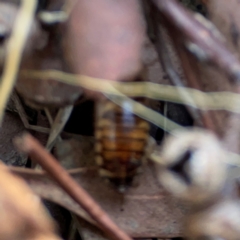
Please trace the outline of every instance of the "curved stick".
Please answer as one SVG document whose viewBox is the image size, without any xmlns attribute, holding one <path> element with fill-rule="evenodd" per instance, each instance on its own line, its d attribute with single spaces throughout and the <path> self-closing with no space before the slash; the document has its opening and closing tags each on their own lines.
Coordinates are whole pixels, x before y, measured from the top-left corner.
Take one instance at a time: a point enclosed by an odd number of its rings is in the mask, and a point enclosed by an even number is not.
<svg viewBox="0 0 240 240">
<path fill-rule="evenodd" d="M 83 209 L 87 211 L 92 218 L 97 222 L 104 232 L 106 232 L 112 239 L 119 240 L 131 240 L 131 238 L 117 226 L 115 224 L 96 202 L 92 199 L 84 189 L 76 182 L 73 179 L 59 164 L 56 159 L 43 148 L 37 140 L 33 138 L 30 134 L 26 133 L 21 137 L 15 139 L 14 142 L 18 149 L 22 152 L 27 154 L 35 161 L 42 166 L 57 183 L 78 203 Z"/>
</svg>

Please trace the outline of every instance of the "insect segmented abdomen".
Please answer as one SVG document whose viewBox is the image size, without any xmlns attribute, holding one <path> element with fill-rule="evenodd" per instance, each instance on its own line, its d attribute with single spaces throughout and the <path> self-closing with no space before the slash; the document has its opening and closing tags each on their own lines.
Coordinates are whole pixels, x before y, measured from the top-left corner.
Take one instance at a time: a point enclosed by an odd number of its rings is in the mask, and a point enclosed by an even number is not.
<svg viewBox="0 0 240 240">
<path fill-rule="evenodd" d="M 133 176 L 137 173 L 139 166 L 140 166 L 145 155 L 145 151 L 148 138 L 149 124 L 144 120 L 135 115 L 129 110 L 123 109 L 107 99 L 97 102 L 96 140 L 95 150 L 96 152 L 96 161 L 100 168 L 99 172 L 101 176 L 106 177 L 119 188 L 123 189 L 132 182 Z"/>
</svg>

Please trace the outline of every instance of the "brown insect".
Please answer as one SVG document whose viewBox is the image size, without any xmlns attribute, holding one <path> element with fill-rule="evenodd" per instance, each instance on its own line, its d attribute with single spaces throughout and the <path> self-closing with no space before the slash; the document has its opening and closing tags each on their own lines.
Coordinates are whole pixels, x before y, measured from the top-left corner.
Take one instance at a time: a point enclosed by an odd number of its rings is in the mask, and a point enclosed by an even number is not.
<svg viewBox="0 0 240 240">
<path fill-rule="evenodd" d="M 95 148 L 97 165 L 100 167 L 99 171 L 100 175 L 109 179 L 117 187 L 120 192 L 123 192 L 131 183 L 139 168 L 140 167 L 145 156 L 148 137 L 149 135 L 149 126 L 148 122 L 133 114 L 130 109 L 121 108 L 119 106 L 107 99 L 103 99 L 97 103 L 96 112 L 96 143 Z M 138 99 L 138 101 L 143 101 L 142 99 Z"/>
</svg>

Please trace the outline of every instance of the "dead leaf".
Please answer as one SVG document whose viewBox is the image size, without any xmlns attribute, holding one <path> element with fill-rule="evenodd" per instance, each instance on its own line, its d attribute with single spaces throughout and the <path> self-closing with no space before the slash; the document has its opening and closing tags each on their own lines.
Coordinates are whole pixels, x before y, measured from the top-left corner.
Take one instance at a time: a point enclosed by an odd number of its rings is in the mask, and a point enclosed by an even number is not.
<svg viewBox="0 0 240 240">
<path fill-rule="evenodd" d="M 110 216 L 116 224 L 132 237 L 139 237 L 143 238 L 150 237 L 169 238 L 174 237 L 178 237 L 182 235 L 181 226 L 183 217 L 186 213 L 186 206 L 181 205 L 178 201 L 164 191 L 157 183 L 153 175 L 153 171 L 149 165 L 146 165 L 142 174 L 136 177 L 135 182 L 135 186 L 128 189 L 126 194 L 122 195 L 115 190 L 112 186 L 106 183 L 103 179 L 98 176 L 97 169 L 89 168 L 68 171 L 71 175 L 100 205 Z M 24 178 L 28 183 L 34 192 L 45 199 L 50 200 L 63 206 L 84 219 L 91 220 L 85 212 L 62 190 L 43 172 L 35 172 L 31 170 L 16 168 L 11 168 L 12 172 Z"/>
</svg>

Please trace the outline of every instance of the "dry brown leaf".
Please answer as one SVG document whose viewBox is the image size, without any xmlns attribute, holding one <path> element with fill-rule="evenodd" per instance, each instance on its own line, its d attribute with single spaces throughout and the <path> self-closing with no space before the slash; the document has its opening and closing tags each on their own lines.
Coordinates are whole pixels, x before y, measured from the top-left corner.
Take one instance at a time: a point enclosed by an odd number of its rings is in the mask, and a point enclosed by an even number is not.
<svg viewBox="0 0 240 240">
<path fill-rule="evenodd" d="M 135 180 L 135 186 L 131 187 L 123 196 L 119 193 L 102 179 L 98 176 L 97 169 L 89 168 L 68 171 L 74 179 L 79 182 L 110 216 L 118 226 L 131 236 L 144 238 L 149 237 L 157 237 L 168 238 L 182 236 L 181 228 L 182 220 L 186 212 L 186 206 L 184 206 L 171 196 L 170 196 L 157 184 L 150 166 L 145 165 L 142 173 Z M 11 168 L 11 171 L 25 179 L 35 193 L 44 198 L 50 200 L 63 206 L 73 212 L 77 215 L 91 221 L 87 214 L 62 190 L 43 172 L 35 172 L 31 170 L 16 168 Z"/>
</svg>

